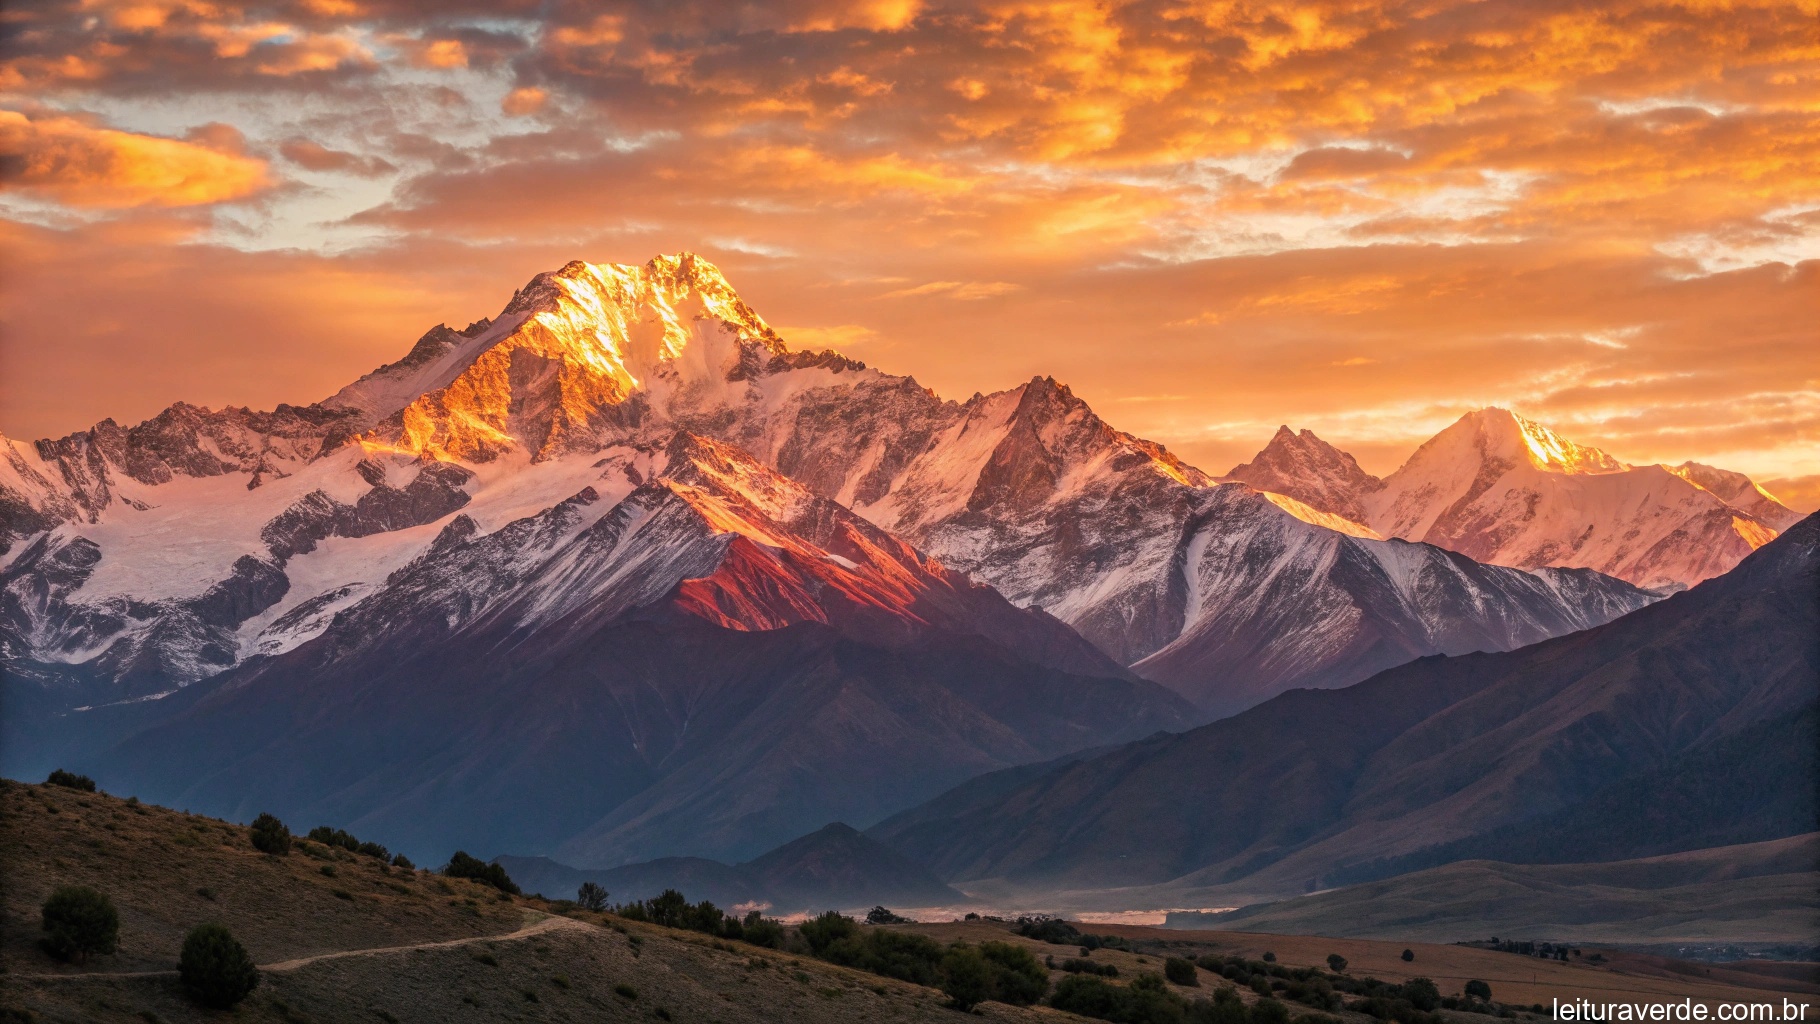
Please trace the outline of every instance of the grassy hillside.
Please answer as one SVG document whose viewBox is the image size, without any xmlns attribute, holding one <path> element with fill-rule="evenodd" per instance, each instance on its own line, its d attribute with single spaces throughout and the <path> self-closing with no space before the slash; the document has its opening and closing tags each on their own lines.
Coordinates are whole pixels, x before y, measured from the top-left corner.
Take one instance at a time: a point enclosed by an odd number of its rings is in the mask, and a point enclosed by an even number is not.
<svg viewBox="0 0 1820 1024">
<path fill-rule="evenodd" d="M 1176 914 L 1170 923 L 1199 928 L 1447 942 L 1493 935 L 1578 942 L 1810 942 L 1820 931 L 1820 832 L 1786 839 L 1648 858 L 1596 864 L 1521 865 L 1469 860 L 1387 879 L 1219 914 Z"/>
<path fill-rule="evenodd" d="M 238 1024 L 411 1024 L 453 1021 L 694 1021 L 736 1024 L 962 1021 L 940 991 L 802 956 L 557 905 L 301 841 L 287 857 L 255 852 L 245 827 L 94 793 L 0 782 L 0 875 L 7 883 L 0 905 L 0 1020 L 116 1024 L 234 1021 Z M 1128 949 L 1099 949 L 1093 960 L 1119 968 L 1118 986 L 1161 971 L 1165 957 L 1216 953 L 1257 957 L 1272 949 L 1283 965 L 1320 966 L 1331 951 L 1349 958 L 1353 977 L 1433 977 L 1444 993 L 1458 993 L 1467 978 L 1489 979 L 1501 1000 L 1526 1004 L 1558 994 L 1661 995 L 1730 998 L 1751 994 L 1737 984 L 1666 974 L 1654 960 L 1631 958 L 1648 969 L 1628 974 L 1603 966 L 1546 963 L 1488 950 L 1414 944 L 1416 963 L 1400 961 L 1403 943 L 1084 926 L 1129 937 Z M 229 1013 L 198 1010 L 184 995 L 173 970 L 184 932 L 203 921 L 221 922 L 241 938 L 262 970 L 259 989 Z M 59 963 L 38 949 L 39 907 L 54 886 L 84 884 L 107 892 L 121 913 L 120 949 L 77 966 Z M 1003 922 L 973 921 L 901 926 L 938 942 L 1006 942 L 1061 961 L 1078 951 L 1014 935 Z M 1049 1007 L 1018 1008 L 986 1001 L 977 1012 L 992 1021 L 1082 1021 Z M 1291 1011 L 1308 1024 L 1374 1024 L 1350 1009 L 1314 1016 L 1290 1003 Z M 1168 985 L 1177 996 L 1205 998 L 1224 982 L 1203 968 L 1192 986 Z M 1444 1010 L 1443 1024 L 1491 1024 L 1492 1018 Z"/>
<path fill-rule="evenodd" d="M 543 900 L 507 897 L 479 883 L 383 866 L 376 859 L 303 843 L 283 858 L 252 850 L 244 826 L 71 789 L 0 782 L 0 870 L 6 881 L 0 916 L 1 1006 L 30 1015 L 0 1019 L 57 1022 L 375 1022 L 657 1020 L 775 1023 L 779 1013 L 806 1022 L 955 1020 L 940 992 L 792 955 L 595 914 L 586 921 L 554 916 Z M 198 1010 L 184 998 L 173 972 L 184 933 L 205 920 L 228 925 L 262 967 L 260 988 L 230 1014 Z M 65 884 L 90 885 L 110 895 L 122 917 L 119 952 L 77 966 L 59 963 L 38 949 L 39 907 L 54 887 Z M 992 1020 L 1058 1019 L 1051 1012 L 988 1004 L 981 1009 Z"/>
</svg>

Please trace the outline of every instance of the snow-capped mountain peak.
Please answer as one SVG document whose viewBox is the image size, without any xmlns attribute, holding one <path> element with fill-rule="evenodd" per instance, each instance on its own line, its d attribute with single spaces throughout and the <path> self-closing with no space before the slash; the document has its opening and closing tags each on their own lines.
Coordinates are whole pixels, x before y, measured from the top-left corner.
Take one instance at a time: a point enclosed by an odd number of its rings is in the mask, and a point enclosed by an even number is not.
<svg viewBox="0 0 1820 1024">
<path fill-rule="evenodd" d="M 1727 504 L 1749 513 L 1778 531 L 1787 529 L 1802 518 L 1801 514 L 1786 507 L 1773 495 L 1744 474 L 1688 461 L 1675 466 L 1663 466 L 1668 472 L 1715 495 Z"/>
<path fill-rule="evenodd" d="M 1290 497 L 1318 511 L 1343 517 L 1355 524 L 1365 524 L 1367 515 L 1363 499 L 1383 486 L 1378 478 L 1364 471 L 1350 454 L 1343 452 L 1304 428 L 1299 434 L 1282 425 L 1266 447 L 1250 462 L 1235 466 L 1222 480 L 1245 483 L 1260 490 Z"/>
<path fill-rule="evenodd" d="M 589 444 L 606 429 L 638 416 L 618 409 L 636 393 L 650 390 L 664 377 L 685 388 L 735 379 L 749 360 L 788 353 L 773 329 L 741 300 L 718 268 L 699 256 L 684 254 L 657 257 L 640 266 L 573 261 L 557 271 L 540 274 L 516 293 L 497 319 L 479 322 L 461 333 L 439 328 L 426 335 L 405 359 L 369 374 L 323 403 L 328 408 L 359 411 L 368 427 L 364 440 L 372 446 L 437 458 L 487 461 L 517 446 L 541 457 Z"/>
<path fill-rule="evenodd" d="M 1623 472 L 1631 467 L 1597 448 L 1577 444 L 1568 440 L 1547 427 L 1502 408 L 1490 407 L 1467 414 L 1434 440 L 1440 441 L 1456 429 L 1469 429 L 1476 448 L 1487 456 L 1511 460 L 1522 460 L 1539 470 L 1569 474 L 1593 474 Z"/>
</svg>

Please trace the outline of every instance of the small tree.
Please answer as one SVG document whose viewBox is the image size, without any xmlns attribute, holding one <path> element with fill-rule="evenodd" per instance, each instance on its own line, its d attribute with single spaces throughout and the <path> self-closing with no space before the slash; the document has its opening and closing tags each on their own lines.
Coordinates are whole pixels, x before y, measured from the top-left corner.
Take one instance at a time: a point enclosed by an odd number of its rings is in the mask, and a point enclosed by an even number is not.
<svg viewBox="0 0 1820 1024">
<path fill-rule="evenodd" d="M 1329 954 L 1326 961 L 1330 969 L 1336 974 L 1345 972 L 1348 962 L 1345 958 L 1337 954 Z"/>
<path fill-rule="evenodd" d="M 1465 986 L 1464 991 L 1467 996 L 1478 998 L 1485 1001 L 1491 1001 L 1491 990 L 1488 984 L 1481 980 L 1469 980 Z"/>
<path fill-rule="evenodd" d="M 1412 950 L 1406 948 L 1401 955 L 1401 959 L 1405 962 L 1413 962 L 1415 956 Z"/>
<path fill-rule="evenodd" d="M 66 886 L 57 888 L 42 906 L 42 925 L 46 935 L 41 944 L 47 953 L 65 962 L 81 962 L 91 955 L 113 953 L 117 947 L 119 919 L 117 911 L 107 896 L 92 888 L 84 886 Z"/>
<path fill-rule="evenodd" d="M 286 825 L 275 816 L 269 813 L 261 813 L 250 826 L 250 840 L 255 849 L 265 853 L 282 856 L 289 853 L 292 846 L 292 835 Z"/>
<path fill-rule="evenodd" d="M 392 857 L 391 862 L 392 866 L 408 870 L 414 870 L 415 866 L 413 862 L 403 853 L 397 853 Z"/>
<path fill-rule="evenodd" d="M 182 984 L 194 1000 L 207 1007 L 225 1009 L 238 1003 L 254 990 L 259 980 L 258 971 L 245 949 L 223 925 L 209 923 L 197 926 L 187 934 L 180 957 L 179 971 Z"/>
<path fill-rule="evenodd" d="M 971 946 L 956 944 L 944 956 L 941 963 L 941 990 L 948 996 L 953 1007 L 960 1010 L 969 1010 L 992 995 L 995 970 L 978 949 Z"/>
<path fill-rule="evenodd" d="M 90 777 L 69 772 L 63 769 L 56 769 L 47 777 L 46 785 L 58 786 L 92 793 L 97 791 L 97 785 Z"/>
<path fill-rule="evenodd" d="M 587 881 L 582 883 L 577 892 L 577 903 L 582 909 L 590 911 L 601 911 L 606 907 L 609 894 L 603 887 L 592 881 Z"/>
<path fill-rule="evenodd" d="M 866 924 L 871 925 L 897 924 L 914 923 L 909 919 L 901 916 L 882 906 L 878 905 L 871 909 L 866 916 Z"/>
<path fill-rule="evenodd" d="M 1265 951 L 1262 955 L 1263 962 L 1274 963 L 1277 959 L 1275 953 L 1270 951 Z"/>
<path fill-rule="evenodd" d="M 1170 957 L 1165 960 L 1164 974 L 1168 981 L 1177 985 L 1190 986 L 1199 986 L 1195 963 L 1193 961 L 1178 957 Z"/>
</svg>

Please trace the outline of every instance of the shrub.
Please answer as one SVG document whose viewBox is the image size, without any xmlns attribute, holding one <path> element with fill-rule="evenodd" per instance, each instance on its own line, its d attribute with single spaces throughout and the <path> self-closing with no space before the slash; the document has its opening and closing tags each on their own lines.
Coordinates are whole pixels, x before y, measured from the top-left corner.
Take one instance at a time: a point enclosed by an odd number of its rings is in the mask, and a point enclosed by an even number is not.
<svg viewBox="0 0 1820 1024">
<path fill-rule="evenodd" d="M 179 963 L 180 981 L 193 999 L 205 1006 L 222 1009 L 235 1005 L 253 991 L 259 980 L 257 969 L 244 948 L 225 927 L 218 924 L 202 924 L 190 931 L 183 945 Z"/>
<path fill-rule="evenodd" d="M 855 929 L 823 945 L 818 955 L 830 962 L 922 985 L 934 985 L 938 981 L 944 953 L 940 945 L 926 936 L 886 929 Z"/>
<path fill-rule="evenodd" d="M 1048 972 L 1027 948 L 1002 942 L 985 942 L 980 945 L 979 952 L 993 969 L 992 1000 L 1013 1005 L 1030 1005 L 1041 999 L 1048 991 Z"/>
<path fill-rule="evenodd" d="M 955 945 L 942 957 L 940 988 L 949 997 L 951 1006 L 960 1010 L 969 1010 L 992 995 L 995 970 L 978 948 L 964 945 Z"/>
<path fill-rule="evenodd" d="M 360 843 L 356 838 L 346 831 L 324 825 L 313 828 L 308 834 L 309 839 L 327 846 L 339 848 L 354 852 L 359 849 Z"/>
<path fill-rule="evenodd" d="M 1475 997 L 1487 1001 L 1491 1000 L 1491 990 L 1488 984 L 1481 980 L 1469 980 L 1465 986 L 1464 991 L 1467 996 Z"/>
<path fill-rule="evenodd" d="M 1413 962 L 1415 956 L 1412 950 L 1406 948 L 1401 955 L 1401 959 L 1405 962 Z"/>
<path fill-rule="evenodd" d="M 1275 953 L 1267 950 L 1262 956 L 1263 960 L 1268 963 L 1274 963 L 1277 959 Z"/>
<path fill-rule="evenodd" d="M 393 856 L 391 860 L 392 866 L 408 870 L 414 870 L 415 866 L 413 862 L 401 852 Z"/>
<path fill-rule="evenodd" d="M 1060 969 L 1070 974 L 1087 974 L 1106 977 L 1118 977 L 1118 969 L 1112 964 L 1096 962 L 1090 959 L 1070 958 L 1061 962 Z"/>
<path fill-rule="evenodd" d="M 48 776 L 45 784 L 78 790 L 92 793 L 98 791 L 95 782 L 88 776 L 75 774 L 62 769 L 56 769 Z"/>
<path fill-rule="evenodd" d="M 1134 1024 L 1179 1024 L 1187 1019 L 1190 1006 L 1185 999 L 1168 990 L 1161 975 L 1143 974 L 1124 987 L 1112 985 L 1095 976 L 1073 975 L 1060 981 L 1050 999 L 1050 1006 L 1085 1016 Z M 1196 1005 L 1195 1010 L 1212 1009 L 1212 1004 Z M 1230 1024 L 1241 1024 L 1235 1017 Z"/>
<path fill-rule="evenodd" d="M 1433 1012 L 1440 1004 L 1440 994 L 1438 988 L 1432 980 L 1425 978 L 1412 978 L 1401 985 L 1402 994 L 1416 1009 L 1426 1012 Z"/>
<path fill-rule="evenodd" d="M 1251 1018 L 1252 1024 L 1288 1024 L 1289 1018 L 1288 1010 L 1283 1003 L 1273 998 L 1264 998 L 1257 1001 L 1251 1009 Z"/>
<path fill-rule="evenodd" d="M 374 857 L 383 861 L 389 859 L 390 851 L 383 845 L 371 841 L 358 843 L 356 852 L 368 856 Z"/>
<path fill-rule="evenodd" d="M 473 879 L 492 886 L 504 893 L 515 895 L 520 893 L 519 887 L 513 883 L 501 865 L 485 863 L 463 851 L 457 851 L 442 872 L 448 877 Z"/>
<path fill-rule="evenodd" d="M 1329 954 L 1326 961 L 1330 969 L 1337 974 L 1345 972 L 1348 962 L 1345 958 L 1337 954 Z"/>
<path fill-rule="evenodd" d="M 592 911 L 599 911 L 605 908 L 609 892 L 595 882 L 586 881 L 578 888 L 576 902 L 582 909 Z"/>
<path fill-rule="evenodd" d="M 1170 957 L 1165 960 L 1164 974 L 1168 981 L 1183 986 L 1199 986 L 1195 963 L 1188 959 L 1177 957 Z"/>
<path fill-rule="evenodd" d="M 858 924 L 852 919 L 844 916 L 835 911 L 827 911 L 815 918 L 804 921 L 798 928 L 798 932 L 810 948 L 813 955 L 819 956 L 836 942 L 854 935 L 858 930 Z"/>
<path fill-rule="evenodd" d="M 637 990 L 630 985 L 623 983 L 619 983 L 614 986 L 614 993 L 629 1000 L 637 1000 L 639 997 Z"/>
<path fill-rule="evenodd" d="M 249 830 L 250 839 L 254 848 L 264 853 L 283 856 L 289 853 L 292 846 L 292 835 L 286 825 L 275 816 L 269 813 L 261 813 L 253 822 Z"/>
<path fill-rule="evenodd" d="M 775 949 L 782 948 L 786 929 L 776 920 L 762 917 L 759 911 L 749 911 L 743 922 L 743 941 L 753 945 Z"/>
<path fill-rule="evenodd" d="M 91 955 L 113 953 L 117 947 L 119 916 L 109 898 L 95 889 L 84 886 L 63 886 L 55 890 L 42 906 L 42 927 L 47 934 L 40 944 L 50 955 L 66 962 L 81 962 Z"/>
<path fill-rule="evenodd" d="M 1052 944 L 1069 945 L 1074 944 L 1089 945 L 1083 939 L 1082 933 L 1069 922 L 1044 915 L 1027 915 L 1016 919 L 1016 930 L 1019 935 Z M 1091 946 L 1097 947 L 1100 943 L 1092 941 Z M 1089 935 L 1087 939 L 1097 938 Z"/>
</svg>

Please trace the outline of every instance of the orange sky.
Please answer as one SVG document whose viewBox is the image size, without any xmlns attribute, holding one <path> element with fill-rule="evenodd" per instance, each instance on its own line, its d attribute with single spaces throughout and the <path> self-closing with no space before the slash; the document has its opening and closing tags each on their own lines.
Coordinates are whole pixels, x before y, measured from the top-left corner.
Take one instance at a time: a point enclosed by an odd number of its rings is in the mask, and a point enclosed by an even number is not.
<svg viewBox="0 0 1820 1024">
<path fill-rule="evenodd" d="M 423 3 L 308 0 L 259 6 L 184 0 L 70 0 L 4 7 L 10 63 L 0 68 L 0 171 L 5 172 L 0 429 L 17 438 L 61 434 L 107 416 L 134 422 L 178 398 L 206 404 L 310 402 L 401 351 L 428 325 L 490 316 L 532 274 L 575 258 L 626 263 L 686 248 L 718 261 L 747 299 L 797 346 L 832 346 L 960 398 L 1048 372 L 1069 383 L 1117 426 L 1163 441 L 1213 473 L 1249 456 L 1280 423 L 1312 428 L 1380 472 L 1468 407 L 1501 403 L 1633 462 L 1694 459 L 1750 472 L 1801 508 L 1820 506 L 1820 2 L 1559 2 L 1555 0 L 1075 3 Z"/>
</svg>

